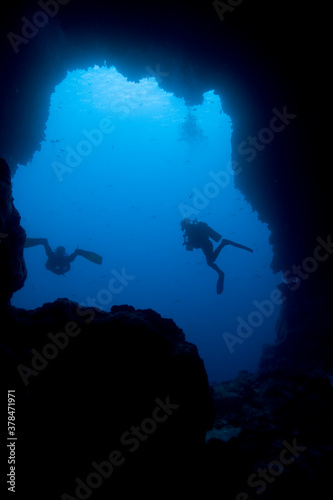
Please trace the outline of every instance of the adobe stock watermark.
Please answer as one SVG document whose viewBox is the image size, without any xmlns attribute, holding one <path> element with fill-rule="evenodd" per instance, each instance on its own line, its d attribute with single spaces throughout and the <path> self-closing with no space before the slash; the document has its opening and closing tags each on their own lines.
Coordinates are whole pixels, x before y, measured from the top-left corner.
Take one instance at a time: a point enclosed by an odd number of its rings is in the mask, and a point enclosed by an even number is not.
<svg viewBox="0 0 333 500">
<path fill-rule="evenodd" d="M 273 314 L 277 305 L 281 305 L 285 301 L 285 296 L 276 288 L 271 293 L 269 299 L 263 300 L 262 302 L 254 301 L 252 302 L 256 309 L 250 312 L 245 321 L 240 315 L 236 319 L 237 322 L 236 335 L 225 331 L 222 336 L 231 355 L 235 352 L 234 346 L 237 344 L 243 344 L 245 340 L 251 337 L 256 328 L 258 328 L 263 325 L 264 321 Z"/>
<path fill-rule="evenodd" d="M 284 447 L 279 454 L 278 459 L 272 459 L 265 468 L 258 468 L 256 472 L 252 473 L 247 480 L 247 485 L 251 488 L 255 488 L 256 495 L 260 495 L 266 491 L 268 485 L 272 484 L 284 471 L 286 466 L 293 464 L 300 454 L 305 451 L 308 447 L 298 445 L 294 437 L 292 444 L 288 443 L 285 439 L 282 443 Z M 251 500 L 251 496 L 245 492 L 242 492 L 237 495 L 236 500 Z"/>
<path fill-rule="evenodd" d="M 237 160 L 233 160 L 227 163 L 225 169 L 216 173 L 212 171 L 208 173 L 213 182 L 207 182 L 201 191 L 196 187 L 192 189 L 191 199 L 192 205 L 183 202 L 179 203 L 178 207 L 183 218 L 198 214 L 209 205 L 210 201 L 220 195 L 221 191 L 227 187 L 233 177 L 238 175 L 242 172 L 242 168 Z M 251 163 L 256 157 L 258 152 L 262 151 L 273 141 L 276 134 L 282 132 L 291 121 L 298 115 L 289 113 L 286 106 L 283 106 L 282 112 L 275 108 L 272 109 L 273 115 L 269 123 L 269 127 L 265 127 L 259 130 L 257 136 L 248 135 L 247 140 L 242 141 L 237 148 L 238 153 L 243 156 L 247 156 L 246 161 Z"/>
<path fill-rule="evenodd" d="M 170 402 L 170 395 L 163 402 L 159 397 L 154 400 L 156 405 L 150 417 L 146 418 L 138 425 L 133 425 L 121 435 L 119 449 L 112 450 L 106 459 L 99 463 L 94 460 L 91 464 L 91 470 L 84 480 L 78 477 L 75 480 L 75 492 L 75 496 L 65 493 L 61 495 L 61 500 L 87 500 L 95 490 L 101 487 L 113 474 L 116 469 L 125 463 L 127 459 L 126 452 L 133 454 L 141 447 L 144 442 L 160 428 L 161 424 L 167 421 L 181 405 Z"/>
<path fill-rule="evenodd" d="M 157 64 L 155 68 L 155 70 L 148 65 L 145 68 L 149 74 L 155 78 L 158 83 L 162 83 L 163 80 L 170 75 L 170 72 L 162 72 L 160 66 L 160 64 Z"/>
<path fill-rule="evenodd" d="M 243 2 L 245 0 L 228 0 L 225 2 L 223 2 L 219 0 L 214 0 L 213 5 L 222 23 L 225 19 L 225 14 L 228 13 L 232 13 L 235 9 L 236 7 L 240 6 Z"/>
<path fill-rule="evenodd" d="M 288 284 L 291 291 L 296 291 L 301 285 L 301 280 L 307 280 L 311 274 L 317 271 L 321 262 L 325 262 L 333 253 L 333 243 L 331 235 L 327 235 L 326 241 L 320 237 L 317 237 L 316 240 L 318 244 L 314 250 L 313 255 L 308 257 L 304 258 L 301 265 L 293 265 L 291 269 L 284 272 L 282 280 L 287 284 Z"/>
<path fill-rule="evenodd" d="M 88 157 L 92 154 L 94 150 L 102 144 L 106 135 L 110 135 L 117 128 L 110 117 L 106 117 L 99 121 L 98 127 L 91 130 L 82 129 L 81 133 L 84 138 L 78 142 L 75 147 L 68 145 L 64 148 L 66 153 L 64 163 L 57 161 L 53 161 L 51 165 L 59 182 L 63 182 L 65 174 L 71 173 L 82 163 L 83 159 Z M 149 97 L 149 92 L 144 89 L 137 89 L 125 98 L 119 99 L 114 102 L 111 109 L 118 119 L 124 120 L 137 108 L 144 102 L 144 98 Z M 149 66 L 146 66 L 146 70 L 156 79 L 158 83 L 161 83 L 165 77 L 169 76 L 170 72 L 162 72 L 160 68 L 160 64 L 157 64 L 155 70 Z"/>
<path fill-rule="evenodd" d="M 273 116 L 270 119 L 268 127 L 263 127 L 256 136 L 249 135 L 246 140 L 241 142 L 238 147 L 237 150 L 240 155 L 247 155 L 246 161 L 249 162 L 253 161 L 256 157 L 258 152 L 262 151 L 274 140 L 275 136 L 285 130 L 285 129 L 297 116 L 297 114 L 289 113 L 286 105 L 282 108 L 282 112 L 275 108 L 272 109 Z"/>
<path fill-rule="evenodd" d="M 270 294 L 269 298 L 259 302 L 256 300 L 252 302 L 255 307 L 248 315 L 246 320 L 239 315 L 236 319 L 237 323 L 236 334 L 232 334 L 228 332 L 224 332 L 222 336 L 231 355 L 235 352 L 235 345 L 239 345 L 243 344 L 245 340 L 251 337 L 255 330 L 263 325 L 264 321 L 274 313 L 276 306 L 282 305 L 286 298 L 278 288 L 274 288 Z M 283 282 L 289 285 L 289 290 L 294 291 L 298 290 L 301 285 L 302 280 L 307 280 L 311 274 L 317 271 L 321 262 L 325 262 L 333 253 L 333 242 L 330 235 L 328 235 L 326 241 L 320 237 L 315 238 L 318 244 L 315 248 L 312 256 L 304 258 L 301 265 L 293 265 L 291 269 L 284 272 L 282 279 Z"/>
<path fill-rule="evenodd" d="M 123 267 L 120 274 L 114 268 L 111 272 L 112 276 L 108 283 L 107 288 L 100 289 L 95 297 L 86 297 L 85 302 L 80 303 L 80 307 L 91 307 L 103 310 L 112 303 L 114 296 L 122 292 L 128 285 L 130 281 L 134 280 L 137 276 L 129 275 L 126 272 L 125 267 Z"/>
<path fill-rule="evenodd" d="M 16 367 L 19 373 L 25 386 L 29 385 L 31 377 L 36 377 L 49 366 L 49 362 L 57 358 L 60 352 L 67 348 L 71 339 L 78 336 L 82 331 L 78 324 L 74 321 L 68 321 L 62 331 L 54 334 L 50 331 L 47 335 L 48 339 L 50 342 L 44 345 L 39 351 L 35 348 L 31 350 L 32 357 L 28 365 L 20 364 Z M 87 324 L 94 320 L 95 314 L 94 310 L 85 311 L 81 311 L 78 307 L 75 313 L 79 316 L 86 314 L 87 313 L 91 316 L 85 320 Z"/>
<path fill-rule="evenodd" d="M 183 218 L 193 215 L 198 215 L 201 211 L 207 207 L 211 200 L 219 196 L 221 191 L 227 187 L 232 179 L 233 175 L 238 175 L 242 170 L 237 161 L 231 161 L 226 164 L 225 170 L 221 170 L 216 173 L 213 171 L 209 171 L 209 177 L 213 180 L 208 182 L 207 182 L 201 191 L 196 187 L 192 189 L 191 200 L 192 206 L 181 202 L 178 206 L 180 212 Z"/>
<path fill-rule="evenodd" d="M 71 320 L 66 323 L 63 330 L 54 334 L 50 331 L 47 335 L 48 341 L 38 350 L 34 348 L 30 351 L 32 356 L 28 364 L 18 364 L 17 369 L 25 386 L 29 385 L 31 377 L 36 377 L 48 367 L 50 362 L 54 361 L 62 351 L 68 347 L 71 339 L 79 336 L 82 330 L 77 322 Z M 128 284 L 129 281 L 134 279 L 134 276 L 127 275 L 125 268 L 119 274 L 114 268 L 111 272 L 112 276 L 108 283 L 108 287 L 99 291 L 96 298 L 87 297 L 88 305 L 80 304 L 76 310 L 76 315 L 80 318 L 88 316 L 84 321 L 87 325 L 95 319 L 96 313 L 95 309 L 101 309 L 98 304 L 106 305 L 112 302 L 113 298 L 113 294 L 120 294 Z"/>
<path fill-rule="evenodd" d="M 44 28 L 48 23 L 50 18 L 54 18 L 58 14 L 60 7 L 68 4 L 72 0 L 39 0 L 37 3 L 41 10 L 36 11 L 30 20 L 24 16 L 21 19 L 22 23 L 21 34 L 19 35 L 13 32 L 8 32 L 7 37 L 16 55 L 19 53 L 19 48 L 21 44 L 26 45 L 34 38 L 38 35 L 40 29 Z"/>
<path fill-rule="evenodd" d="M 72 173 L 82 162 L 83 158 L 90 156 L 94 149 L 102 144 L 105 136 L 110 134 L 116 129 L 111 119 L 106 117 L 100 120 L 98 127 L 89 131 L 85 129 L 82 130 L 82 134 L 85 138 L 78 142 L 78 143 L 74 148 L 68 145 L 64 148 L 67 153 L 65 159 L 65 163 L 61 163 L 57 161 L 53 161 L 51 165 L 59 182 L 63 182 L 63 177 L 65 173 Z"/>
<path fill-rule="evenodd" d="M 118 99 L 114 104 L 112 108 L 113 111 L 120 114 L 120 119 L 123 120 L 129 116 L 131 112 L 143 104 L 144 98 L 149 97 L 149 91 L 145 89 L 138 88 L 128 96 L 126 98 Z M 168 72 L 162 72 L 159 64 L 157 64 L 155 70 L 148 65 L 145 68 L 150 75 L 155 78 L 158 83 L 160 83 L 171 74 Z"/>
</svg>

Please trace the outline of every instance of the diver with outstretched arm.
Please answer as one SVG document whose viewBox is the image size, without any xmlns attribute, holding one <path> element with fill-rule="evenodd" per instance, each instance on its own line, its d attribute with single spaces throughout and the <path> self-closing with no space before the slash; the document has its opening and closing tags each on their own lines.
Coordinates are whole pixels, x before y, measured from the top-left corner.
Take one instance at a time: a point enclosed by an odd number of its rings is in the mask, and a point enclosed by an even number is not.
<svg viewBox="0 0 333 500">
<path fill-rule="evenodd" d="M 70 264 L 74 261 L 77 256 L 81 256 L 92 262 L 100 265 L 102 262 L 102 257 L 95 253 L 86 250 L 76 249 L 71 255 L 67 255 L 64 247 L 62 246 L 57 247 L 55 251 L 52 250 L 46 238 L 27 238 L 25 244 L 25 248 L 33 247 L 39 245 L 43 245 L 45 249 L 46 254 L 48 258 L 46 264 L 47 269 L 55 274 L 64 276 L 71 268 Z"/>
<path fill-rule="evenodd" d="M 197 249 L 201 248 L 206 258 L 207 264 L 218 273 L 219 277 L 217 283 L 217 294 L 221 294 L 223 292 L 224 284 L 224 272 L 214 263 L 221 251 L 225 246 L 230 245 L 253 253 L 253 250 L 250 248 L 227 239 L 222 239 L 222 241 L 214 251 L 213 248 L 213 244 L 209 238 L 212 238 L 216 243 L 223 237 L 205 223 L 196 221 L 198 220 L 196 218 L 192 223 L 189 218 L 184 218 L 181 222 L 181 228 L 184 233 L 184 241 L 183 245 L 185 245 L 187 250 L 192 251 L 194 247 Z"/>
</svg>

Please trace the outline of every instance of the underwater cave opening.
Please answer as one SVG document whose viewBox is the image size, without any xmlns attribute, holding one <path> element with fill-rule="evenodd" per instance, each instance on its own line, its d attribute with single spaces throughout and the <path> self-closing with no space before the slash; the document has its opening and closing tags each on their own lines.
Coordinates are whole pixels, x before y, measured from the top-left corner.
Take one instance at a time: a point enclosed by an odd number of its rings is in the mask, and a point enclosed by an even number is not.
<svg viewBox="0 0 333 500">
<path fill-rule="evenodd" d="M 165 317 L 172 318 L 184 332 L 187 340 L 197 345 L 211 382 L 232 379 L 241 370 L 255 371 L 264 343 L 273 343 L 275 336 L 275 325 L 279 312 L 279 304 L 274 293 L 281 278 L 270 270 L 272 255 L 267 225 L 261 222 L 234 183 L 234 176 L 242 173 L 232 161 L 231 141 L 232 120 L 223 110 L 221 97 L 211 90 L 204 93 L 202 103 L 189 106 L 185 101 L 162 89 L 157 79 L 149 75 L 136 82 L 130 81 L 113 67 L 105 66 L 71 71 L 56 87 L 51 99 L 44 139 L 27 166 L 19 165 L 13 179 L 13 195 L 28 238 L 46 238 L 52 250 L 62 245 L 70 255 L 77 248 L 102 255 L 102 265 L 79 256 L 71 265 L 71 270 L 63 276 L 52 273 L 44 266 L 47 258 L 43 244 L 24 249 L 28 275 L 24 288 L 13 295 L 12 305 L 30 309 L 63 297 L 85 305 L 107 310 L 117 304 L 128 304 L 141 309 L 152 308 Z M 208 266 L 201 250 L 186 251 L 179 222 L 185 217 L 205 222 L 226 238 L 253 248 L 253 254 L 228 245 L 223 249 L 216 262 L 226 274 L 223 295 L 216 294 L 216 272 Z"/>
</svg>

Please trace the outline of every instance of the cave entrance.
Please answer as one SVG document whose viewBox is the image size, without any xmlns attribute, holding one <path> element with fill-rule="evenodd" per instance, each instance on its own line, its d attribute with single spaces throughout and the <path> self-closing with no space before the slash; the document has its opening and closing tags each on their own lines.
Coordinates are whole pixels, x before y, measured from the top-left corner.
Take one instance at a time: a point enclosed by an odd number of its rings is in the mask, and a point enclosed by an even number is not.
<svg viewBox="0 0 333 500">
<path fill-rule="evenodd" d="M 103 255 L 103 262 L 100 266 L 78 257 L 65 277 L 55 275 L 45 269 L 46 256 L 43 246 L 25 249 L 28 276 L 24 288 L 14 295 L 12 305 L 31 309 L 63 296 L 84 305 L 109 310 L 113 304 L 130 304 L 137 308 L 152 308 L 163 316 L 172 318 L 184 331 L 188 340 L 196 344 L 205 363 L 210 379 L 218 381 L 235 376 L 240 369 L 255 369 L 263 344 L 273 340 L 278 306 L 259 324 L 231 350 L 223 336 L 226 331 L 235 336 L 239 318 L 246 320 L 255 309 L 252 301 L 263 302 L 280 280 L 270 271 L 272 252 L 269 242 L 269 231 L 234 185 L 234 175 L 240 174 L 231 159 L 232 121 L 224 112 L 220 96 L 212 89 L 204 93 L 202 102 L 190 107 L 185 101 L 162 89 L 155 77 L 148 76 L 132 83 L 114 67 L 97 66 L 84 70 L 79 69 L 68 73 L 51 96 L 49 115 L 41 148 L 27 166 L 19 165 L 13 180 L 15 203 L 22 216 L 22 224 L 29 238 L 47 238 L 52 249 L 62 244 L 70 254 L 78 247 Z M 217 262 L 225 272 L 225 292 L 221 295 L 216 294 L 216 273 L 207 266 L 202 251 L 186 252 L 179 223 L 185 216 L 205 222 L 228 238 L 253 248 L 254 255 L 231 247 L 224 248 Z"/>
</svg>

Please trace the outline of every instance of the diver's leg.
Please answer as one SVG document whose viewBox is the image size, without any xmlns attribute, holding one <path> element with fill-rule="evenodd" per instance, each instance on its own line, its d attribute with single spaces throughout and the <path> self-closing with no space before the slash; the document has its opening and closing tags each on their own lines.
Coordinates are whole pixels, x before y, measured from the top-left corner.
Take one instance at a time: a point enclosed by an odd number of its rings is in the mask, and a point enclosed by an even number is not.
<svg viewBox="0 0 333 500">
<path fill-rule="evenodd" d="M 207 260 L 207 262 L 208 266 L 218 272 L 219 277 L 217 283 L 217 294 L 221 294 L 223 292 L 224 286 L 224 273 L 216 264 L 211 261 Z"/>
<path fill-rule="evenodd" d="M 222 241 L 214 251 L 212 254 L 212 261 L 214 262 L 217 258 L 222 249 L 228 244 L 228 240 L 223 239 Z"/>
<path fill-rule="evenodd" d="M 207 240 L 202 244 L 201 248 L 206 258 L 206 259 L 209 266 L 209 262 L 214 262 L 215 259 L 214 258 L 213 245 L 211 241 L 207 238 Z"/>
<path fill-rule="evenodd" d="M 68 255 L 68 262 L 73 262 L 78 255 L 80 255 L 79 250 L 80 249 L 76 249 L 69 257 Z"/>
<path fill-rule="evenodd" d="M 25 244 L 24 246 L 25 248 L 29 248 L 37 245 L 42 244 L 42 239 L 38 238 L 26 238 Z"/>
<path fill-rule="evenodd" d="M 39 245 L 43 245 L 45 249 L 46 253 L 49 258 L 52 253 L 52 250 L 46 238 L 26 238 L 25 244 L 25 248 L 33 247 Z"/>
<path fill-rule="evenodd" d="M 25 243 L 25 248 L 33 247 L 39 245 L 44 245 L 45 239 L 43 238 L 31 238 L 27 237 Z"/>
<path fill-rule="evenodd" d="M 225 245 L 230 245 L 238 248 L 243 249 L 252 253 L 253 253 L 253 249 L 252 249 L 248 247 L 237 243 L 230 240 L 223 240 L 222 243 L 224 242 Z"/>
<path fill-rule="evenodd" d="M 47 239 L 45 238 L 43 239 L 41 239 L 47 255 L 48 257 L 52 256 L 53 253 L 51 248 L 49 244 Z"/>
<path fill-rule="evenodd" d="M 224 246 L 229 245 L 246 250 L 252 253 L 253 253 L 253 250 L 248 247 L 245 246 L 234 242 L 230 240 L 224 239 L 223 239 L 221 243 L 215 250 L 213 253 L 213 262 L 215 261 L 221 251 L 224 247 Z"/>
<path fill-rule="evenodd" d="M 212 243 L 209 239 L 206 244 L 202 246 L 202 249 L 206 257 L 207 265 L 213 269 L 218 273 L 219 277 L 217 283 L 217 294 L 221 294 L 223 292 L 224 284 L 224 273 L 214 262 L 215 258 L 214 257 L 215 252 L 213 252 L 213 245 Z M 222 245 L 221 250 L 223 247 Z"/>
</svg>

